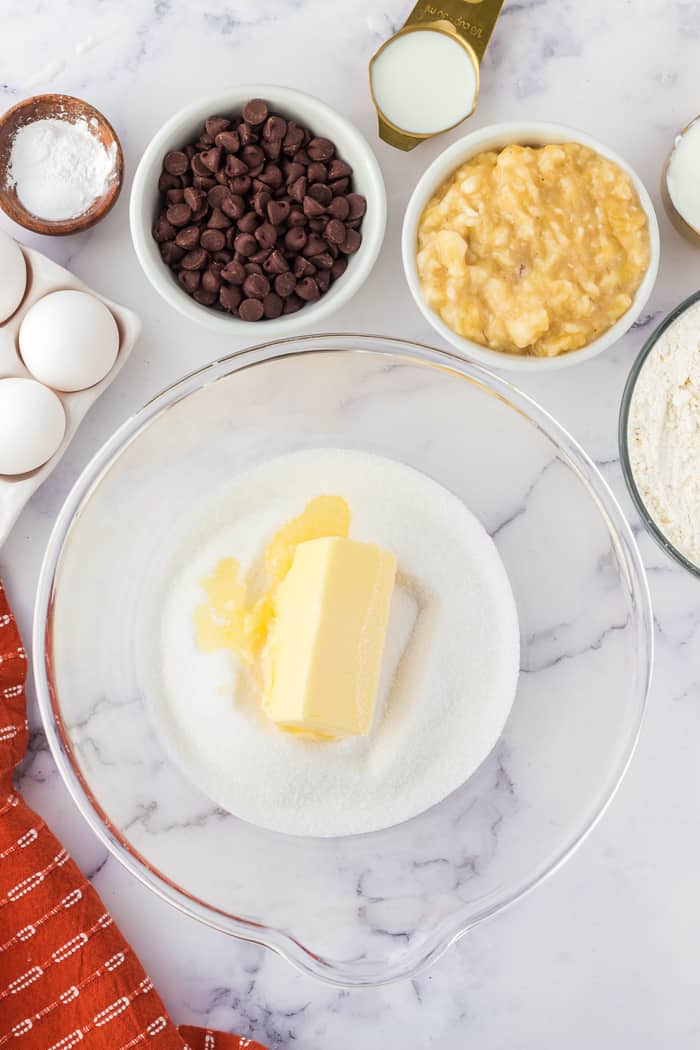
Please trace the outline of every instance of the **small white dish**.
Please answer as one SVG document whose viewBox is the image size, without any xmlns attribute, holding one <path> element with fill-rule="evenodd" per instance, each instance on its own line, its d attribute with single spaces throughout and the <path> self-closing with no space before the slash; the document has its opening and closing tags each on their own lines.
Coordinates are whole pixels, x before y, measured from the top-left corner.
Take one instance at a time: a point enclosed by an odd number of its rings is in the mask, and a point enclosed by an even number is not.
<svg viewBox="0 0 700 1050">
<path fill-rule="evenodd" d="M 652 291 L 657 275 L 660 257 L 660 237 L 658 223 L 651 199 L 643 183 L 631 167 L 615 152 L 591 136 L 567 126 L 546 122 L 506 122 L 487 126 L 467 135 L 449 147 L 433 161 L 418 182 L 407 206 L 402 229 L 402 255 L 405 274 L 412 295 L 422 313 L 435 330 L 464 357 L 494 368 L 532 373 L 561 369 L 590 360 L 610 347 L 629 330 L 642 311 Z M 461 165 L 479 153 L 513 144 L 536 146 L 564 142 L 577 142 L 612 160 L 630 177 L 648 219 L 650 243 L 650 260 L 648 268 L 631 306 L 621 318 L 604 333 L 585 347 L 553 358 L 517 355 L 491 349 L 458 335 L 425 303 L 419 281 L 416 264 L 416 249 L 418 225 L 425 206 L 443 182 Z"/>
<path fill-rule="evenodd" d="M 386 221 L 386 194 L 379 165 L 367 141 L 347 119 L 314 96 L 278 85 L 264 84 L 245 84 L 235 86 L 222 93 L 196 101 L 178 112 L 156 133 L 144 152 L 134 178 L 130 200 L 130 227 L 135 250 L 145 274 L 157 292 L 172 306 L 187 318 L 217 333 L 266 340 L 310 329 L 326 319 L 352 298 L 366 280 L 375 263 L 383 241 Z M 169 150 L 182 148 L 196 137 L 205 119 L 210 116 L 238 113 L 250 98 L 264 98 L 272 110 L 308 126 L 316 135 L 332 139 L 340 157 L 352 166 L 354 174 L 354 190 L 367 198 L 367 209 L 361 230 L 363 240 L 360 249 L 349 258 L 346 272 L 317 302 L 306 305 L 296 313 L 254 323 L 247 322 L 196 303 L 179 285 L 172 272 L 163 261 L 152 233 L 159 200 L 158 182 L 164 156 Z"/>
</svg>

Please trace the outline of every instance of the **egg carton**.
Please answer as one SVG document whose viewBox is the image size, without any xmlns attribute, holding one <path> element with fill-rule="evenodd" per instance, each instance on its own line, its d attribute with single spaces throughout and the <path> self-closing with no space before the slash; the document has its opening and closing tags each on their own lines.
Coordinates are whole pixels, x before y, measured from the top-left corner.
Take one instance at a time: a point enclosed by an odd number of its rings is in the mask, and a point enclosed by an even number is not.
<svg viewBox="0 0 700 1050">
<path fill-rule="evenodd" d="M 35 250 L 20 245 L 27 265 L 27 286 L 22 303 L 12 316 L 0 326 L 0 378 L 21 377 L 33 378 L 23 364 L 19 351 L 18 337 L 22 320 L 31 306 L 48 293 L 60 290 L 77 290 L 86 291 L 100 300 L 109 308 L 117 323 L 120 337 L 119 353 L 114 365 L 106 377 L 93 387 L 75 392 L 54 391 L 62 402 L 66 418 L 66 431 L 59 449 L 44 465 L 31 472 L 16 476 L 0 475 L 0 546 L 4 542 L 27 501 L 52 472 L 62 457 L 88 410 L 113 381 L 126 362 L 140 333 L 141 323 L 137 315 L 130 310 L 98 294 L 67 270 Z"/>
</svg>

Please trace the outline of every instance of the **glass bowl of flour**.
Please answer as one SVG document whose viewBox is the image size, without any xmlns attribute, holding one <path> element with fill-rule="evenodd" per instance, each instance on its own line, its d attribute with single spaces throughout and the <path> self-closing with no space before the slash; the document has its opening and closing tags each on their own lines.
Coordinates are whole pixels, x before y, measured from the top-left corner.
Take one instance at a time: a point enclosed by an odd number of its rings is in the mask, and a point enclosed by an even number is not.
<svg viewBox="0 0 700 1050">
<path fill-rule="evenodd" d="M 625 772 L 637 739 L 652 669 L 652 617 L 643 570 L 634 539 L 609 489 L 587 456 L 550 416 L 508 383 L 483 369 L 428 346 L 371 336 L 321 335 L 262 345 L 207 366 L 164 392 L 121 428 L 94 458 L 70 494 L 50 539 L 38 589 L 34 643 L 38 701 L 55 760 L 82 814 L 120 862 L 165 900 L 213 928 L 266 945 L 307 973 L 340 986 L 372 985 L 410 976 L 439 956 L 455 939 L 538 884 L 570 855 L 601 815 Z M 321 492 L 342 494 L 352 510 L 351 536 L 385 545 L 398 556 L 397 588 L 408 596 L 389 625 L 379 714 L 370 737 L 329 743 L 294 740 L 270 724 L 239 686 L 230 653 L 195 653 L 191 618 L 201 579 L 221 555 L 250 559 L 275 529 Z"/>
<path fill-rule="evenodd" d="M 667 554 L 693 575 L 700 578 L 700 292 L 695 292 L 665 317 L 643 346 L 630 372 L 622 398 L 619 427 L 619 440 L 623 472 L 628 489 L 642 521 L 650 535 Z"/>
</svg>

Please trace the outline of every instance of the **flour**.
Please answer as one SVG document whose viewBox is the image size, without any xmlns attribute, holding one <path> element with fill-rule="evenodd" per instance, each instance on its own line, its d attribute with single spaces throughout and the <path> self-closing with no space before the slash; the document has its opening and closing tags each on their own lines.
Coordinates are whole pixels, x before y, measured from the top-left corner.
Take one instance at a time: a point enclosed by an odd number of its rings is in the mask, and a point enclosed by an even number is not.
<svg viewBox="0 0 700 1050">
<path fill-rule="evenodd" d="M 59 221 L 74 218 L 86 212 L 95 201 L 105 193 L 113 176 L 116 148 L 114 144 L 107 151 L 84 118 L 72 123 L 66 119 L 48 118 L 28 123 L 18 130 L 12 142 L 8 175 L 8 186 L 16 188 L 17 197 L 25 208 L 35 216 L 46 220 Z"/>
<path fill-rule="evenodd" d="M 440 801 L 472 774 L 496 744 L 512 704 L 517 682 L 519 649 L 517 613 L 507 577 L 496 548 L 478 521 L 454 495 L 423 475 L 399 463 L 363 453 L 337 450 L 312 450 L 274 459 L 238 477 L 207 507 L 201 508 L 166 561 L 165 578 L 152 606 L 148 701 L 154 722 L 170 754 L 186 775 L 223 808 L 257 825 L 286 833 L 327 837 L 365 832 L 400 823 Z M 225 555 L 239 557 L 244 571 L 259 557 L 270 535 L 324 491 L 344 496 L 352 511 L 351 537 L 385 546 L 397 555 L 398 567 L 375 724 L 371 736 L 324 744 L 296 738 L 271 725 L 231 652 L 199 652 L 193 638 L 192 609 L 203 598 L 199 582 Z"/>
<path fill-rule="evenodd" d="M 628 443 L 630 464 L 638 491 L 650 515 L 664 536 L 692 563 L 700 568 L 700 303 L 696 303 L 683 313 L 664 333 L 649 354 L 637 379 L 631 401 L 628 424 Z"/>
</svg>

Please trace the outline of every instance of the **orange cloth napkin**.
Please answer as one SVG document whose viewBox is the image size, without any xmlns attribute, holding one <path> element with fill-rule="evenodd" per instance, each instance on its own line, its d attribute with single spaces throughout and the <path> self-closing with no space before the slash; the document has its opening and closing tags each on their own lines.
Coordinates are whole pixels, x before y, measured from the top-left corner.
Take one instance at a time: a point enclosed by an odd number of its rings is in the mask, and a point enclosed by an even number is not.
<svg viewBox="0 0 700 1050">
<path fill-rule="evenodd" d="M 13 789 L 13 773 L 29 743 L 24 686 L 28 664 L 17 626 L 0 583 L 0 1050 L 130 1050 L 137 1047 L 146 1050 L 265 1050 L 258 1043 L 237 1036 L 173 1024 L 143 968 L 96 893 L 42 819 L 28 807 Z"/>
</svg>

